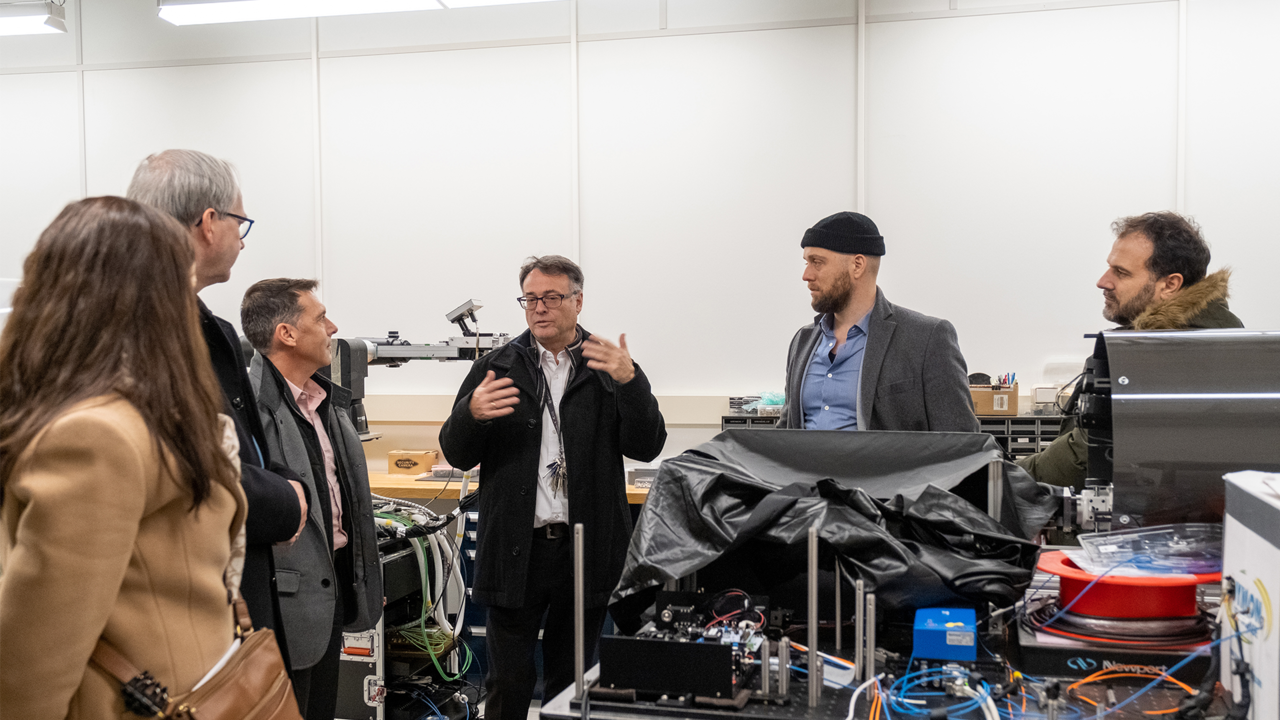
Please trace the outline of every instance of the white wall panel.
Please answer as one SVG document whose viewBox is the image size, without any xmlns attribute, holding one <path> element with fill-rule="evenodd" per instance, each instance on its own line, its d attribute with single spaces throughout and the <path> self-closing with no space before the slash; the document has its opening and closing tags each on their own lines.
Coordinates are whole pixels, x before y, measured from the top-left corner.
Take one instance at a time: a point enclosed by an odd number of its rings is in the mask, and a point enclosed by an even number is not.
<svg viewBox="0 0 1280 720">
<path fill-rule="evenodd" d="M 1232 307 L 1249 328 L 1280 329 L 1280 294 L 1274 278 L 1274 269 L 1280 266 L 1280 229 L 1272 215 L 1280 196 L 1280 47 L 1275 40 L 1280 33 L 1280 4 L 1263 0 L 1215 0 L 1192 2 L 1189 13 L 1188 62 L 1188 209 L 1200 223 L 1213 251 L 1213 266 L 1228 265 L 1234 267 Z"/>
<path fill-rule="evenodd" d="M 1079 10 L 872 24 L 868 28 L 868 211 L 887 240 L 880 284 L 891 301 L 954 322 L 971 372 L 1017 372 L 1023 387 L 1039 380 L 1047 363 L 1078 361 L 1092 350 L 1081 334 L 1110 326 L 1101 318 L 1102 294 L 1095 287 L 1112 240 L 1108 224 L 1118 216 L 1171 208 L 1174 202 L 1177 89 L 1177 5 L 1153 4 Z"/>
<path fill-rule="evenodd" d="M 77 86 L 75 73 L 51 73 L 31 75 L 0 75 L 0 138 L 6 138 L 0 145 L 0 264 L 0 278 L 19 278 L 23 261 L 39 235 L 67 203 L 80 198 Z"/>
<path fill-rule="evenodd" d="M 613 338 L 626 331 L 636 359 L 644 366 L 658 394 L 741 394 L 782 389 L 787 343 L 797 328 L 812 318 L 803 282 L 799 243 L 804 230 L 825 215 L 850 208 L 853 201 L 853 27 L 841 26 L 768 32 L 707 35 L 585 44 L 581 49 L 583 265 L 587 280 L 583 325 Z"/>
<path fill-rule="evenodd" d="M 1028 386 L 1052 363 L 1078 364 L 1091 347 L 1079 335 L 1105 327 L 1096 282 L 1112 239 L 1108 226 L 1117 216 L 1172 207 L 1175 201 L 1178 2 L 870 23 L 867 98 L 867 207 L 889 241 L 881 284 L 894 302 L 955 321 L 972 370 L 1017 373 Z M 854 26 L 713 33 L 731 25 L 818 21 L 855 15 L 855 0 L 666 0 L 669 29 L 707 28 L 710 34 L 581 44 L 581 260 L 588 275 L 584 325 L 613 337 L 625 331 L 660 394 L 735 394 L 781 388 L 786 343 L 810 316 L 797 244 L 806 226 L 854 202 Z M 454 333 L 442 315 L 467 297 L 483 300 L 482 330 L 523 331 L 514 273 L 524 255 L 553 252 L 573 255 L 571 93 L 567 44 L 323 59 L 321 96 L 325 297 L 344 335 L 375 335 L 394 328 L 416 342 L 436 341 Z M 177 28 L 157 18 L 155 0 L 94 0 L 84 4 L 85 97 L 89 193 L 122 193 L 139 159 L 167 147 L 195 147 L 238 165 L 255 228 L 231 282 L 204 293 L 217 312 L 235 320 L 243 288 L 263 276 L 316 274 L 312 70 L 310 61 L 243 62 L 268 56 L 311 52 L 311 20 Z M 1236 267 L 1233 306 L 1251 327 L 1280 327 L 1280 304 L 1266 270 L 1280 262 L 1280 246 L 1267 212 L 1280 192 L 1279 10 L 1271 0 L 1189 0 L 1186 201 L 1214 246 L 1215 262 Z M 38 232 L 79 192 L 78 110 L 75 74 L 0 74 L 0 133 L 31 140 L 0 145 L 0 277 L 14 273 Z M 526 5 L 327 19 L 320 21 L 321 52 L 346 56 L 392 48 L 568 37 L 569 5 L 563 0 Z M 0 38 L 0 72 L 75 64 L 75 2 L 68 1 L 68 36 Z M 660 0 L 580 0 L 578 31 L 585 34 L 657 30 Z M 417 363 L 398 370 L 375 369 L 371 393 L 453 393 L 466 366 Z M 950 0 L 869 0 L 868 15 L 948 10 Z M 211 57 L 228 61 L 208 66 L 102 69 L 101 64 L 172 65 Z M 1031 0 L 958 0 L 957 9 L 1040 4 Z"/>
<path fill-rule="evenodd" d="M 182 26 L 175 26 L 159 18 L 157 0 L 88 0 L 83 6 L 84 38 L 84 59 L 86 63 L 130 63 L 310 52 L 311 20 L 304 19 Z"/>
<path fill-rule="evenodd" d="M 306 277 L 314 275 L 314 183 L 310 103 L 310 67 L 305 61 L 88 72 L 85 81 L 89 194 L 124 194 L 139 162 L 148 155 L 169 148 L 194 148 L 231 162 L 239 172 L 246 214 L 257 221 L 228 283 L 207 288 L 201 295 L 214 312 L 239 325 L 239 302 L 247 286 L 262 278 L 284 276 Z"/>
<path fill-rule="evenodd" d="M 0 68 L 38 67 L 45 66 L 74 65 L 76 61 L 76 6 L 79 0 L 67 0 L 64 7 L 67 32 L 54 34 L 26 36 L 0 36 Z"/>
<path fill-rule="evenodd" d="M 567 37 L 569 33 L 569 12 L 567 0 L 553 2 L 537 2 L 528 4 L 322 18 L 320 22 L 322 51 L 347 51 L 355 49 L 389 48 L 443 44 L 517 40 L 530 38 Z"/>
<path fill-rule="evenodd" d="M 709 26 L 851 17 L 856 14 L 856 0 L 668 0 L 668 26 L 672 28 L 701 27 Z"/>
<path fill-rule="evenodd" d="M 935 12 L 946 11 L 950 9 L 950 0 L 866 0 L 867 5 L 866 14 L 871 17 L 882 15 L 923 12 Z"/>
<path fill-rule="evenodd" d="M 520 294 L 516 275 L 521 261 L 530 254 L 570 254 L 570 170 L 569 61 L 567 45 L 540 46 L 326 60 L 322 65 L 326 304 L 343 335 L 371 336 L 395 329 L 412 342 L 436 342 L 458 332 L 443 316 L 469 297 L 480 299 L 486 307 L 479 313 L 482 331 L 522 332 L 526 326 L 515 298 Z M 370 393 L 455 393 L 468 365 L 419 362 L 397 369 L 373 369 L 367 386 Z"/>
<path fill-rule="evenodd" d="M 578 0 L 578 32 L 583 35 L 594 33 L 608 33 L 653 30 L 657 29 L 659 24 L 659 0 Z"/>
</svg>

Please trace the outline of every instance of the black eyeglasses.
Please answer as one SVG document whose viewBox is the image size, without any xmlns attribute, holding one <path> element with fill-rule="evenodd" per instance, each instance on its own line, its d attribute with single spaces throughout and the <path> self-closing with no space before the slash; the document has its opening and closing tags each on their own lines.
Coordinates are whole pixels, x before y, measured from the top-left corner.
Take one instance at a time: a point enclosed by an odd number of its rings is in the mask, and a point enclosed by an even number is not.
<svg viewBox="0 0 1280 720">
<path fill-rule="evenodd" d="M 545 308 L 549 310 L 556 309 L 561 306 L 564 300 L 577 294 L 578 293 L 574 292 L 567 295 L 556 293 L 548 294 L 542 297 L 522 296 L 517 298 L 517 301 L 523 309 L 536 309 L 538 302 L 542 302 Z"/>
<path fill-rule="evenodd" d="M 249 233 L 254 223 L 254 220 L 243 216 L 228 212 L 223 215 L 239 220 L 239 230 L 241 239 L 245 238 Z"/>
<path fill-rule="evenodd" d="M 218 214 L 236 219 L 239 225 L 239 235 L 242 240 L 248 235 L 255 221 L 249 218 L 229 212 L 221 212 Z M 196 226 L 200 226 L 203 222 L 203 218 L 197 221 Z"/>
</svg>

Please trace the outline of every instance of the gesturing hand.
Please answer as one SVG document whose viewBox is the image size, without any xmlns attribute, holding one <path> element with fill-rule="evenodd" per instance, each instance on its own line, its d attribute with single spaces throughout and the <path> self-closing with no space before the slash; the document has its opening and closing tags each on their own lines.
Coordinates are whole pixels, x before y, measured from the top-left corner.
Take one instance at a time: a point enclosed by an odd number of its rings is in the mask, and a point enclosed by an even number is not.
<svg viewBox="0 0 1280 720">
<path fill-rule="evenodd" d="M 513 386 L 513 382 L 508 376 L 498 380 L 491 369 L 473 392 L 469 407 L 472 415 L 477 421 L 487 421 L 513 413 L 515 405 L 519 403 L 519 389 Z"/>
<path fill-rule="evenodd" d="M 615 345 L 607 340 L 594 335 L 589 336 L 583 347 L 582 355 L 588 359 L 588 367 L 595 370 L 602 370 L 606 372 L 619 384 L 625 384 L 635 377 L 635 367 L 628 351 L 624 333 L 619 337 L 619 344 Z"/>
</svg>

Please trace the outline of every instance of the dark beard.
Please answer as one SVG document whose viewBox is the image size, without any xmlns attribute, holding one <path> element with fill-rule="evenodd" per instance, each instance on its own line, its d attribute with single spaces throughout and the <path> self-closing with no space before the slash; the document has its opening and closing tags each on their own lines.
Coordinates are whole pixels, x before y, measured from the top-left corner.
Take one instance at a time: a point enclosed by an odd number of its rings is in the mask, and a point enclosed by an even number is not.
<svg viewBox="0 0 1280 720">
<path fill-rule="evenodd" d="M 811 304 L 814 311 L 825 314 L 834 314 L 842 310 L 848 305 L 854 290 L 853 284 L 846 273 L 840 273 L 829 290 L 814 298 Z"/>
<path fill-rule="evenodd" d="M 1136 318 L 1144 312 L 1151 304 L 1154 298 L 1156 283 L 1153 281 L 1144 287 L 1140 292 L 1127 302 L 1110 312 L 1104 307 L 1104 318 L 1110 322 L 1114 322 L 1122 326 L 1130 326 Z"/>
</svg>

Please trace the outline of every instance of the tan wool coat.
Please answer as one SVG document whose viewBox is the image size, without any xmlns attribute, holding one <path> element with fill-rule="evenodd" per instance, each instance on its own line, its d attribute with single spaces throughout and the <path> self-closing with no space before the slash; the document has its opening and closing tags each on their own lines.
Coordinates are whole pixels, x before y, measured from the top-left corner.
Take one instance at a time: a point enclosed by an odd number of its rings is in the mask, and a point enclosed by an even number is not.
<svg viewBox="0 0 1280 720">
<path fill-rule="evenodd" d="M 24 451 L 4 488 L 0 527 L 0 718 L 30 720 L 137 718 L 124 710 L 119 683 L 88 662 L 99 637 L 104 637 L 141 669 L 148 670 L 174 694 L 189 691 L 223 655 L 233 640 L 232 616 L 223 577 L 247 510 L 238 481 L 214 482 L 208 499 L 193 513 L 189 489 L 164 468 L 173 464 L 168 451 L 159 451 L 138 411 L 122 398 L 107 396 L 76 404 L 44 429 Z"/>
</svg>

